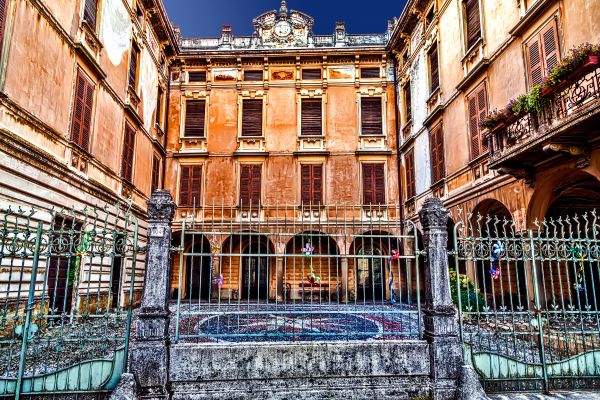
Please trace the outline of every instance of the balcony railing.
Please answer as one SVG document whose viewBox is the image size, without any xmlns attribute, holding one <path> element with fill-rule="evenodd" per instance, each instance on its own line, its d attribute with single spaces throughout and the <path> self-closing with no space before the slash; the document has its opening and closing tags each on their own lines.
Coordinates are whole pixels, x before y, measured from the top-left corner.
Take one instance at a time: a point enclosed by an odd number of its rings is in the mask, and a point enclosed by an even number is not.
<svg viewBox="0 0 600 400">
<path fill-rule="evenodd" d="M 494 169 L 516 167 L 531 166 L 547 157 L 549 151 L 560 151 L 576 156 L 586 153 L 583 149 L 591 138 L 598 134 L 600 127 L 600 68 L 596 65 L 595 69 L 583 71 L 578 75 L 573 76 L 555 90 L 547 106 L 538 114 L 527 114 L 515 120 L 497 127 L 488 134 L 490 157 L 490 167 Z"/>
</svg>

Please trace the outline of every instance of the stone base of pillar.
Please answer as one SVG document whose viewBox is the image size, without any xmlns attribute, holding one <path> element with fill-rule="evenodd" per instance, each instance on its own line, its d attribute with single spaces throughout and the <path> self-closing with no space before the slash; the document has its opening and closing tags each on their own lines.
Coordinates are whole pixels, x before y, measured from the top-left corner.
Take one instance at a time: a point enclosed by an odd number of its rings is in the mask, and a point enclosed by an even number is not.
<svg viewBox="0 0 600 400">
<path fill-rule="evenodd" d="M 138 391 L 138 399 L 153 399 L 160 400 L 169 398 L 169 394 L 167 389 L 169 357 L 168 350 L 168 344 L 166 340 L 134 342 L 130 353 L 130 369 L 132 373 L 136 378 L 139 386 Z"/>
</svg>

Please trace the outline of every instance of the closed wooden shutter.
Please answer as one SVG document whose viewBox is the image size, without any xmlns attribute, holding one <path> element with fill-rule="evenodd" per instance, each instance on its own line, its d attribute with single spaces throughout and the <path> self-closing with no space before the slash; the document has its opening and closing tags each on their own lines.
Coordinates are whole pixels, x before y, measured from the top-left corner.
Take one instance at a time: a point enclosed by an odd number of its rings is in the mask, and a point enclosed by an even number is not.
<svg viewBox="0 0 600 400">
<path fill-rule="evenodd" d="M 160 171 L 161 161 L 159 157 L 155 154 L 153 155 L 152 170 L 152 179 L 151 192 L 153 192 L 159 188 L 160 186 Z"/>
<path fill-rule="evenodd" d="M 437 127 L 433 129 L 430 133 L 430 148 L 431 162 L 432 180 L 432 184 L 437 182 L 445 177 L 445 163 L 443 133 L 442 126 L 438 125 Z"/>
<path fill-rule="evenodd" d="M 205 118 L 206 104 L 206 100 L 187 100 L 185 104 L 186 104 L 185 124 L 184 137 L 204 137 Z"/>
<path fill-rule="evenodd" d="M 242 117 L 242 136 L 262 136 L 262 123 L 263 103 L 262 99 L 247 99 L 243 100 Z"/>
<path fill-rule="evenodd" d="M 384 164 L 378 164 L 364 163 L 362 166 L 363 204 L 367 205 L 372 204 L 385 204 L 385 177 Z"/>
<path fill-rule="evenodd" d="M 407 199 L 413 198 L 416 194 L 415 170 L 414 157 L 414 151 L 411 151 L 405 155 L 406 181 L 407 188 L 406 193 Z"/>
<path fill-rule="evenodd" d="M 180 185 L 179 196 L 179 205 L 183 207 L 191 207 L 200 205 L 201 195 L 201 187 L 202 165 L 185 165 L 181 167 Z"/>
<path fill-rule="evenodd" d="M 161 126 L 162 118 L 162 105 L 163 91 L 159 86 L 158 90 L 157 101 L 155 115 L 155 122 L 160 126 Z"/>
<path fill-rule="evenodd" d="M 73 109 L 71 133 L 71 141 L 83 149 L 89 152 L 89 143 L 91 134 L 91 130 L 93 99 L 95 87 L 84 75 L 82 71 L 78 71 L 76 81 L 75 96 Z"/>
<path fill-rule="evenodd" d="M 263 79 L 263 71 L 259 70 L 255 70 L 253 71 L 244 71 L 244 81 L 262 81 Z"/>
<path fill-rule="evenodd" d="M 260 205 L 261 193 L 261 176 L 262 166 L 257 164 L 247 164 L 241 165 L 240 182 L 240 206 L 245 207 L 257 207 Z"/>
<path fill-rule="evenodd" d="M 136 85 L 138 65 L 139 51 L 135 44 L 132 44 L 131 53 L 130 65 L 129 72 L 129 85 L 130 87 L 135 89 Z"/>
<path fill-rule="evenodd" d="M 0 57 L 2 54 L 2 46 L 4 39 L 4 34 L 6 25 L 8 0 L 0 0 Z"/>
<path fill-rule="evenodd" d="M 305 80 L 320 80 L 322 75 L 322 70 L 320 69 L 303 69 L 302 72 L 302 79 Z"/>
<path fill-rule="evenodd" d="M 430 90 L 432 92 L 436 90 L 439 86 L 439 71 L 438 54 L 438 50 L 437 45 L 432 48 L 429 54 L 430 68 L 430 81 L 431 85 Z"/>
<path fill-rule="evenodd" d="M 85 0 L 84 11 L 84 20 L 88 22 L 88 23 L 92 28 L 96 29 L 97 19 L 98 0 Z"/>
<path fill-rule="evenodd" d="M 135 130 L 130 124 L 126 123 L 123 146 L 121 168 L 121 177 L 127 181 L 132 183 L 133 173 L 134 152 L 135 144 Z"/>
<path fill-rule="evenodd" d="M 542 82 L 543 76 L 543 72 L 542 53 L 541 44 L 538 37 L 534 40 L 530 41 L 527 47 L 528 70 L 529 76 L 529 82 L 532 87 L 538 85 Z"/>
<path fill-rule="evenodd" d="M 471 141 L 471 146 L 472 160 L 483 154 L 487 149 L 487 145 L 481 136 L 481 130 L 479 123 L 488 114 L 486 89 L 484 84 L 480 85 L 468 99 L 469 126 Z"/>
<path fill-rule="evenodd" d="M 361 131 L 363 135 L 383 135 L 382 103 L 381 97 L 361 97 Z"/>
<path fill-rule="evenodd" d="M 380 68 L 361 68 L 360 73 L 361 71 L 361 79 L 365 79 L 380 78 Z"/>
<path fill-rule="evenodd" d="M 556 22 L 552 20 L 542 31 L 541 36 L 543 48 L 543 57 L 545 64 L 544 76 L 548 75 L 557 64 L 560 59 L 558 38 Z"/>
<path fill-rule="evenodd" d="M 302 99 L 301 104 L 301 135 L 322 135 L 322 99 Z"/>
<path fill-rule="evenodd" d="M 188 75 L 189 76 L 188 81 L 194 83 L 202 82 L 206 82 L 207 78 L 207 74 L 206 71 L 190 71 L 189 70 Z"/>
<path fill-rule="evenodd" d="M 467 30 L 467 47 L 470 48 L 480 39 L 481 35 L 480 13 L 479 6 L 479 0 L 466 0 L 466 8 Z"/>
<path fill-rule="evenodd" d="M 303 164 L 301 167 L 301 199 L 303 205 L 320 205 L 322 202 L 322 186 L 323 188 L 322 175 L 323 169 L 322 165 L 308 164 Z"/>
</svg>

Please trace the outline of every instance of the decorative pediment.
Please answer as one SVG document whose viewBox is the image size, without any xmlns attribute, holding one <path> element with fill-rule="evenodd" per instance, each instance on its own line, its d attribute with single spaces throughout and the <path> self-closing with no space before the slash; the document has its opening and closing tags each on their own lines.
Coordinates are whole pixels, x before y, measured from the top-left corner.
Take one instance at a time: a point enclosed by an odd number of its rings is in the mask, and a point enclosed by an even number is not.
<svg viewBox="0 0 600 400">
<path fill-rule="evenodd" d="M 306 14 L 295 10 L 288 11 L 286 1 L 282 1 L 281 7 L 278 13 L 274 10 L 263 14 L 257 17 L 253 21 L 254 30 L 253 41 L 256 46 L 281 48 L 290 47 L 307 47 L 312 44 L 314 19 Z"/>
</svg>

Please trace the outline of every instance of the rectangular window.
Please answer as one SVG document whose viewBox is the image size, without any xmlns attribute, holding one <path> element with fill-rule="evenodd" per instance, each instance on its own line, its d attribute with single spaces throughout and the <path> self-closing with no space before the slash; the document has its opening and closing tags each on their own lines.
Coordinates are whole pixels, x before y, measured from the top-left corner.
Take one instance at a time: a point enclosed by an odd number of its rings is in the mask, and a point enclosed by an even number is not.
<svg viewBox="0 0 600 400">
<path fill-rule="evenodd" d="M 383 133 L 382 99 L 381 97 L 361 97 L 361 135 L 382 135 Z"/>
<path fill-rule="evenodd" d="M 128 123 L 126 123 L 124 137 L 123 148 L 122 152 L 121 173 L 121 177 L 128 182 L 132 183 L 133 173 L 134 154 L 135 144 L 135 129 Z"/>
<path fill-rule="evenodd" d="M 322 99 L 302 99 L 301 104 L 301 135 L 307 135 L 322 136 Z"/>
<path fill-rule="evenodd" d="M 527 44 L 526 49 L 529 83 L 531 87 L 539 85 L 559 61 L 560 57 L 556 22 L 554 20 L 542 28 L 539 34 L 536 34 Z"/>
<path fill-rule="evenodd" d="M 244 99 L 242 105 L 242 136 L 262 136 L 263 133 L 262 128 L 263 100 L 261 99 Z"/>
<path fill-rule="evenodd" d="M 437 45 L 434 45 L 430 51 L 429 54 L 430 78 L 430 92 L 433 93 L 439 86 L 440 81 L 439 76 L 438 50 Z"/>
<path fill-rule="evenodd" d="M 180 184 L 179 189 L 179 205 L 183 207 L 197 207 L 200 205 L 201 193 L 201 187 L 202 165 L 182 165 L 181 168 Z"/>
<path fill-rule="evenodd" d="M 163 113 L 162 106 L 162 101 L 164 94 L 162 88 L 159 86 L 158 90 L 155 117 L 155 121 L 158 126 L 162 126 L 162 111 Z"/>
<path fill-rule="evenodd" d="M 84 20 L 95 30 L 97 27 L 97 16 L 98 4 L 98 0 L 85 0 L 84 11 Z"/>
<path fill-rule="evenodd" d="M 0 57 L 2 54 L 2 49 L 1 49 L 4 39 L 4 33 L 6 25 L 8 5 L 8 1 L 6 0 L 0 0 Z"/>
<path fill-rule="evenodd" d="M 361 68 L 360 72 L 361 74 L 361 79 L 367 79 L 380 78 L 380 68 Z"/>
<path fill-rule="evenodd" d="M 206 71 L 189 71 L 188 74 L 188 82 L 193 83 L 206 82 L 207 78 L 207 74 Z"/>
<path fill-rule="evenodd" d="M 363 163 L 362 166 L 363 201 L 363 205 L 376 204 L 385 204 L 385 175 L 384 168 L 385 164 L 381 163 L 376 164 L 372 163 Z"/>
<path fill-rule="evenodd" d="M 159 188 L 160 186 L 160 174 L 161 160 L 159 156 L 155 154 L 153 155 L 152 168 L 152 175 L 151 192 L 153 192 Z"/>
<path fill-rule="evenodd" d="M 259 70 L 254 70 L 250 71 L 244 71 L 244 81 L 263 81 L 263 71 Z"/>
<path fill-rule="evenodd" d="M 184 137 L 204 137 L 206 103 L 206 100 L 188 100 L 184 103 L 186 104 L 185 115 L 185 124 Z"/>
<path fill-rule="evenodd" d="M 442 125 L 440 124 L 430 132 L 429 138 L 430 148 L 431 163 L 432 183 L 436 183 L 445 177 L 445 162 L 444 147 L 443 132 Z"/>
<path fill-rule="evenodd" d="M 302 69 L 302 79 L 305 80 L 320 80 L 322 76 L 322 70 L 320 69 Z"/>
<path fill-rule="evenodd" d="M 323 183 L 323 169 L 322 165 L 316 164 L 303 164 L 301 167 L 301 200 L 303 205 L 321 205 L 322 201 Z"/>
<path fill-rule="evenodd" d="M 241 165 L 240 182 L 240 206 L 245 207 L 257 207 L 260 205 L 261 195 L 261 181 L 262 165 L 258 164 L 245 164 Z"/>
<path fill-rule="evenodd" d="M 415 170 L 414 156 L 414 152 L 412 149 L 410 152 L 406 153 L 405 157 L 406 179 L 406 196 L 407 200 L 415 197 L 416 193 Z"/>
<path fill-rule="evenodd" d="M 481 127 L 480 127 L 479 123 L 488 113 L 486 88 L 483 82 L 468 98 L 469 130 L 470 131 L 471 147 L 471 156 L 473 160 L 483 154 L 487 151 L 487 147 L 482 137 Z"/>
<path fill-rule="evenodd" d="M 130 64 L 129 69 L 129 86 L 134 89 L 136 88 L 137 77 L 138 65 L 139 54 L 139 50 L 135 44 L 136 43 L 132 43 L 131 54 Z"/>
<path fill-rule="evenodd" d="M 79 69 L 77 77 L 73 110 L 71 133 L 71 141 L 84 150 L 89 152 L 89 143 L 91 134 L 92 112 L 94 92 L 95 88 L 91 81 Z"/>
<path fill-rule="evenodd" d="M 405 85 L 404 90 L 404 99 L 406 118 L 406 122 L 410 121 L 412 118 L 412 104 L 411 89 L 410 82 L 409 82 Z"/>
<path fill-rule="evenodd" d="M 467 48 L 470 49 L 481 37 L 481 26 L 480 19 L 479 0 L 465 0 L 465 9 L 467 30 Z"/>
</svg>

